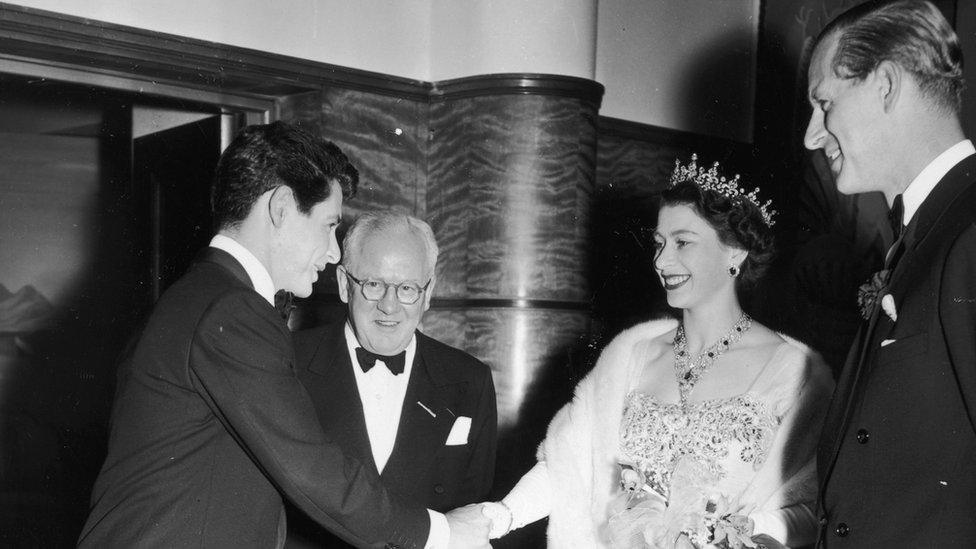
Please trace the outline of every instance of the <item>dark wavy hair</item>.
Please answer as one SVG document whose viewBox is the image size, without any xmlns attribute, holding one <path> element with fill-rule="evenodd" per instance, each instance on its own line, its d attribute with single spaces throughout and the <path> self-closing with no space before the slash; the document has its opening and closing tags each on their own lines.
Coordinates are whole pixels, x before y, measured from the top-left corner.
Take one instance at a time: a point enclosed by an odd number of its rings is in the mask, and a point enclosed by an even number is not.
<svg viewBox="0 0 976 549">
<path fill-rule="evenodd" d="M 814 46 L 819 45 L 829 37 L 837 35 L 837 49 L 831 66 L 837 77 L 863 80 L 884 61 L 893 62 L 912 74 L 923 93 L 942 109 L 953 114 L 960 113 L 964 88 L 962 49 L 956 34 L 938 8 L 929 2 L 916 0 L 872 0 L 856 6 L 845 12 L 829 23 L 818 36 Z"/>
<path fill-rule="evenodd" d="M 345 155 L 334 143 L 283 122 L 275 122 L 270 124 L 246 126 L 235 138 L 221 156 L 216 171 L 211 200 L 215 223 L 219 229 L 233 228 L 246 218 L 257 199 L 266 192 L 283 185 L 291 189 L 296 199 L 298 210 L 307 215 L 314 206 L 331 197 L 331 181 L 339 183 L 344 198 L 351 198 L 355 194 L 359 178 L 358 172 Z"/>
<path fill-rule="evenodd" d="M 762 278 L 771 264 L 775 252 L 773 235 L 770 227 L 766 225 L 758 207 L 752 201 L 740 197 L 731 199 L 713 190 L 703 190 L 696 183 L 689 181 L 682 181 L 662 192 L 660 206 L 686 205 L 690 207 L 716 231 L 720 240 L 724 245 L 745 250 L 749 253 L 741 266 L 737 281 L 737 288 L 744 289 L 751 287 Z"/>
</svg>

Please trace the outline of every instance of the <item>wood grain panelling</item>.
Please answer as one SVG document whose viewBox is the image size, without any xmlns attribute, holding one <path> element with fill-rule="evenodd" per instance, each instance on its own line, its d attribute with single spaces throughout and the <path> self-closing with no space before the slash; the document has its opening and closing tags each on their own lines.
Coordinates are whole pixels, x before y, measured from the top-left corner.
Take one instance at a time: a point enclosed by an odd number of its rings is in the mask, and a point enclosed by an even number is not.
<svg viewBox="0 0 976 549">
<path fill-rule="evenodd" d="M 427 111 L 428 105 L 424 102 L 347 89 L 329 88 L 324 91 L 320 114 L 322 135 L 332 140 L 343 149 L 360 172 L 359 192 L 346 206 L 348 219 L 365 210 L 392 209 L 422 218 L 426 218 Z"/>
<path fill-rule="evenodd" d="M 503 439 L 499 451 L 513 460 L 499 470 L 522 471 L 532 463 L 534 443 L 542 436 L 537 427 L 546 424 L 554 411 L 568 396 L 570 387 L 554 388 L 552 380 L 567 380 L 572 347 L 588 334 L 590 325 L 588 276 L 590 215 L 595 182 L 596 106 L 582 97 L 535 94 L 478 94 L 466 92 L 431 105 L 428 163 L 428 218 L 440 242 L 438 296 L 425 318 L 425 331 L 462 347 L 485 361 L 493 368 Z M 535 439 L 532 445 L 516 442 L 531 438 Z M 500 474 L 500 486 L 511 480 Z"/>
<path fill-rule="evenodd" d="M 466 98 L 432 105 L 429 174 L 429 219 L 438 235 L 442 248 L 439 295 L 449 297 L 527 298 L 583 301 L 588 298 L 586 271 L 588 219 L 593 186 L 595 128 L 593 112 L 583 112 L 579 100 L 531 95 Z"/>
<path fill-rule="evenodd" d="M 515 427 L 531 429 L 535 421 L 547 424 L 551 417 L 526 417 L 521 413 L 526 407 L 533 408 L 545 404 L 551 413 L 568 398 L 570 387 L 564 386 L 570 381 L 573 368 L 570 364 L 575 347 L 588 333 L 591 324 L 587 313 L 536 308 L 528 309 L 497 307 L 480 307 L 463 310 L 453 309 L 432 309 L 425 315 L 424 326 L 425 333 L 445 334 L 443 341 L 463 347 L 476 356 L 490 357 L 498 403 L 499 427 L 504 430 Z M 558 386 L 549 385 L 556 377 Z M 540 385 L 541 378 L 549 381 Z"/>
</svg>

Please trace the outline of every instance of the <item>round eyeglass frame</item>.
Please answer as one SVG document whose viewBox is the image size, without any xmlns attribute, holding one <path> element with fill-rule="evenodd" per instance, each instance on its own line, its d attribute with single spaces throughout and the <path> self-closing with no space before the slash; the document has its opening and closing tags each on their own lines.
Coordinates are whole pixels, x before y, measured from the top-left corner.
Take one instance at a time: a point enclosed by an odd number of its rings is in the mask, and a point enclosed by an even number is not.
<svg viewBox="0 0 976 549">
<path fill-rule="evenodd" d="M 416 304 L 430 285 L 432 279 L 429 279 L 422 287 L 411 281 L 405 281 L 398 284 L 388 283 L 384 281 L 372 279 L 361 280 L 352 275 L 346 269 L 342 269 L 347 277 L 356 284 L 360 286 L 360 292 L 364 299 L 371 301 L 380 301 L 385 295 L 390 287 L 394 287 L 394 293 L 397 299 L 401 304 L 408 305 Z M 412 300 L 406 299 L 401 294 L 401 289 L 404 284 L 417 285 L 418 291 Z M 372 283 L 383 284 L 382 292 L 375 297 L 367 296 L 366 283 Z"/>
</svg>

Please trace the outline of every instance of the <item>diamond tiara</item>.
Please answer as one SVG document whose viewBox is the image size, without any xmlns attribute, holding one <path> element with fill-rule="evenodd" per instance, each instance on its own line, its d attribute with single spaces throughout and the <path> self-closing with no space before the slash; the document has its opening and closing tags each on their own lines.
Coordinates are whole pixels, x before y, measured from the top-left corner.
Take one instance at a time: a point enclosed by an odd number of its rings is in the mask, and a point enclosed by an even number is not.
<svg viewBox="0 0 976 549">
<path fill-rule="evenodd" d="M 773 217 L 777 212 L 769 208 L 773 202 L 769 200 L 764 203 L 760 203 L 758 195 L 759 189 L 758 187 L 748 193 L 739 186 L 740 177 L 737 173 L 732 180 L 718 174 L 719 163 L 715 162 L 707 171 L 702 167 L 697 166 L 697 154 L 692 154 L 690 163 L 683 167 L 679 160 L 675 159 L 675 167 L 670 180 L 670 187 L 686 181 L 694 183 L 701 189 L 714 191 L 734 201 L 745 199 L 753 203 L 759 210 L 764 223 L 771 228 L 775 223 Z"/>
</svg>

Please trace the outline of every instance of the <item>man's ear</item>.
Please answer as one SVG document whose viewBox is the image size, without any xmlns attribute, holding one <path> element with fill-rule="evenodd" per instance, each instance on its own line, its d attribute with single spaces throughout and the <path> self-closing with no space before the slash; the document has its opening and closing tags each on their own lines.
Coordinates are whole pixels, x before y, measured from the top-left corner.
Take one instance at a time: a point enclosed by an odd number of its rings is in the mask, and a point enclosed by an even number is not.
<svg viewBox="0 0 976 549">
<path fill-rule="evenodd" d="M 882 103 L 882 107 L 885 113 L 891 112 L 895 106 L 903 90 L 906 76 L 905 71 L 898 65 L 890 61 L 882 61 L 874 71 L 874 77 L 876 80 L 877 92 Z"/>
<path fill-rule="evenodd" d="M 268 207 L 270 220 L 273 226 L 280 228 L 285 218 L 291 209 L 295 209 L 295 203 L 293 194 L 291 188 L 285 185 L 280 185 L 273 190 L 269 199 Z"/>
<path fill-rule="evenodd" d="M 337 287 L 340 299 L 344 303 L 349 303 L 348 284 L 348 279 L 346 275 L 346 271 L 344 265 L 336 265 L 336 273 Z"/>
<path fill-rule="evenodd" d="M 436 276 L 432 276 L 423 297 L 423 311 L 427 311 L 429 309 L 434 289 L 436 282 Z"/>
</svg>

